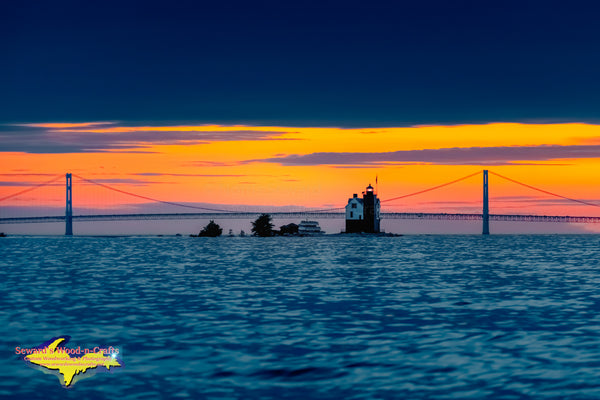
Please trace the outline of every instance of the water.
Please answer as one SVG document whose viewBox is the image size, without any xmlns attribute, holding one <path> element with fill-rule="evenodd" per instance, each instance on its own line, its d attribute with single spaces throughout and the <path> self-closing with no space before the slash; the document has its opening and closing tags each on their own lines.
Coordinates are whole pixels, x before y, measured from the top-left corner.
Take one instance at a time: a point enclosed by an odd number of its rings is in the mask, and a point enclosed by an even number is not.
<svg viewBox="0 0 600 400">
<path fill-rule="evenodd" d="M 446 236 L 278 238 L 98 237 L 8 237 L 0 240 L 0 339 L 3 356 L 0 366 L 0 398 L 53 399 L 148 399 L 152 398 L 261 399 L 399 399 L 600 399 L 600 236 L 590 235 L 481 236 Z M 34 347 L 59 334 L 73 336 L 68 347 L 119 346 L 125 366 L 111 374 L 103 373 L 77 382 L 70 390 L 61 387 L 56 377 L 27 367 L 14 353 L 15 346 Z"/>
</svg>

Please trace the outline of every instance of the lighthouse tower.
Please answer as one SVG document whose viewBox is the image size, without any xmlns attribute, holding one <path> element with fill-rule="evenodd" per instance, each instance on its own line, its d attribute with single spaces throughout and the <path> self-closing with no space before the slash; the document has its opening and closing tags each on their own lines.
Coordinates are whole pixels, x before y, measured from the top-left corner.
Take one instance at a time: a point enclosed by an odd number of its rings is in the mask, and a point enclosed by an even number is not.
<svg viewBox="0 0 600 400">
<path fill-rule="evenodd" d="M 373 233 L 380 233 L 380 202 L 373 190 L 373 188 L 370 184 L 363 193 L 364 215 L 364 232 Z"/>
<path fill-rule="evenodd" d="M 357 232 L 376 233 L 380 233 L 380 201 L 375 193 L 373 187 L 369 184 L 365 191 L 362 198 L 358 198 L 357 194 L 354 194 L 352 198 L 348 199 L 348 203 L 345 208 L 346 210 L 346 232 L 349 233 Z"/>
</svg>

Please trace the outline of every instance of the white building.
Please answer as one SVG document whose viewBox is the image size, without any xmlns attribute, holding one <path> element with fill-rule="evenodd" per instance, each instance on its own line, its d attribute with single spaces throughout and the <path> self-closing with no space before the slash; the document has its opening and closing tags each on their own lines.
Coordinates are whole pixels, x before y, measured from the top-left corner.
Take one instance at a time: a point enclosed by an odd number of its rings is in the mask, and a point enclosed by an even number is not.
<svg viewBox="0 0 600 400">
<path fill-rule="evenodd" d="M 364 212 L 363 199 L 357 197 L 357 194 L 353 194 L 352 198 L 348 199 L 348 203 L 345 208 L 346 216 L 346 220 L 363 220 L 364 216 Z"/>
</svg>

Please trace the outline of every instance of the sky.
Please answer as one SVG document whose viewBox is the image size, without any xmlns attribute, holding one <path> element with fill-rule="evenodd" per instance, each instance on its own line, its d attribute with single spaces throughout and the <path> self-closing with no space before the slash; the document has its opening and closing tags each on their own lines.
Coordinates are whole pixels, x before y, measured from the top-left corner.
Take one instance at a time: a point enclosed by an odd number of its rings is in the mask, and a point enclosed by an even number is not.
<svg viewBox="0 0 600 400">
<path fill-rule="evenodd" d="M 145 2 L 5 2 L 0 5 L 0 94 L 0 198 L 70 171 L 75 174 L 74 211 L 82 213 L 101 210 L 183 212 L 89 184 L 80 176 L 121 190 L 167 201 L 239 210 L 343 208 L 348 198 L 377 180 L 380 199 L 389 199 L 432 187 L 485 169 L 563 196 L 600 204 L 596 183 L 600 165 L 600 94 L 597 7 L 593 2 L 515 1 L 418 1 L 378 2 L 314 1 L 205 2 L 201 1 Z M 490 209 L 492 213 L 600 216 L 600 209 L 535 192 L 494 175 L 490 176 Z M 415 197 L 385 203 L 384 211 L 481 212 L 481 175 L 476 176 L 447 187 Z M 15 215 L 60 211 L 64 206 L 64 182 L 59 180 L 52 185 L 0 203 L 0 214 Z M 596 231 L 596 227 L 540 226 L 538 231 Z M 457 226 L 431 226 L 431 232 L 452 232 Z M 423 231 L 413 223 L 388 230 Z M 465 231 L 481 229 L 472 224 Z"/>
</svg>

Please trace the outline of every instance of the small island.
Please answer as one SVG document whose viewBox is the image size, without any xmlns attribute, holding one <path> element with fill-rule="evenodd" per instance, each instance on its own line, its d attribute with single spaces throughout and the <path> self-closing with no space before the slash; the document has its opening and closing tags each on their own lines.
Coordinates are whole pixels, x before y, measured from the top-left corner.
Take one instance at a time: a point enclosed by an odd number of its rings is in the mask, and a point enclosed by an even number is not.
<svg viewBox="0 0 600 400">
<path fill-rule="evenodd" d="M 307 236 L 337 236 L 341 235 L 348 236 L 365 236 L 388 237 L 396 237 L 404 235 L 383 232 L 378 229 L 374 232 L 367 230 L 354 230 L 327 235 L 320 227 L 318 221 L 311 221 L 303 220 L 299 224 L 291 223 L 281 226 L 279 230 L 273 229 L 272 216 L 266 213 L 262 213 L 256 220 L 252 222 L 252 229 L 251 227 L 252 236 L 259 237 L 290 236 L 302 237 Z M 222 235 L 223 229 L 211 219 L 210 221 L 197 235 L 191 234 L 190 237 L 218 237 Z M 235 237 L 231 228 L 229 230 L 228 237 Z M 242 229 L 239 236 L 244 238 L 246 235 Z M 377 226 L 379 221 L 377 218 Z"/>
<path fill-rule="evenodd" d="M 189 235 L 192 237 L 216 237 L 221 236 L 222 232 L 222 228 L 212 220 L 210 220 L 210 222 L 200 231 L 198 235 Z"/>
</svg>

